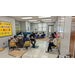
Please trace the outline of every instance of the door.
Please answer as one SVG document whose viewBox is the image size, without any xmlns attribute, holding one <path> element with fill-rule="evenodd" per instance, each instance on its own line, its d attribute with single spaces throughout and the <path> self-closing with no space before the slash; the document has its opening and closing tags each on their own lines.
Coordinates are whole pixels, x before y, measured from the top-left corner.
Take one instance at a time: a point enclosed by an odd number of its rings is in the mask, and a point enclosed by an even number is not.
<svg viewBox="0 0 75 75">
<path fill-rule="evenodd" d="M 70 51 L 69 51 L 71 54 L 71 58 L 75 57 L 75 26 L 71 26 L 71 30 L 70 43 Z"/>
<path fill-rule="evenodd" d="M 54 26 L 48 26 L 48 37 L 49 35 L 53 30 L 54 32 Z"/>
</svg>

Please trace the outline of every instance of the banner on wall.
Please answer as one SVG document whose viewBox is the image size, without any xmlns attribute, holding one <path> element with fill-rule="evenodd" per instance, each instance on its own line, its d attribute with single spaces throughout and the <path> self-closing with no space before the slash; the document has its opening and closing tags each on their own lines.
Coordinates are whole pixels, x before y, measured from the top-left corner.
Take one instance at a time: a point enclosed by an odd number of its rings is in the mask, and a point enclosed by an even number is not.
<svg viewBox="0 0 75 75">
<path fill-rule="evenodd" d="M 4 22 L 0 21 L 0 37 L 8 36 L 12 35 L 12 30 L 11 23 L 9 22 Z"/>
</svg>

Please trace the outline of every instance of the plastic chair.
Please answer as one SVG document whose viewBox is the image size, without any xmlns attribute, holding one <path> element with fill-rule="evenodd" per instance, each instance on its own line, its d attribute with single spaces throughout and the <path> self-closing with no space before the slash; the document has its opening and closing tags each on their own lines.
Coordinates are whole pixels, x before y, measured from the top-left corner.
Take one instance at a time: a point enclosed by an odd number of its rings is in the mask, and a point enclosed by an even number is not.
<svg viewBox="0 0 75 75">
<path fill-rule="evenodd" d="M 28 47 L 30 47 L 31 49 L 30 42 L 31 41 L 25 41 L 23 48 Z"/>
<path fill-rule="evenodd" d="M 16 43 L 15 45 L 15 41 L 10 41 L 9 44 L 9 50 L 11 47 L 14 51 L 14 48 L 17 48 L 17 50 L 21 51 L 20 50 L 19 48 L 18 50 Z"/>
<path fill-rule="evenodd" d="M 57 41 L 57 46 L 53 46 L 53 48 L 58 48 L 59 44 L 59 41 Z"/>
</svg>

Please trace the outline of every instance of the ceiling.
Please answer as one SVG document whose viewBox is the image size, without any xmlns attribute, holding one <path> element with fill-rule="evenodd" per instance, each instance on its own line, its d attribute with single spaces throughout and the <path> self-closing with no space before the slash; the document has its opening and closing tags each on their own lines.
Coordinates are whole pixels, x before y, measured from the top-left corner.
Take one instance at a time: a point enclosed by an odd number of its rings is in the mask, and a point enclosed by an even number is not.
<svg viewBox="0 0 75 75">
<path fill-rule="evenodd" d="M 45 22 L 41 20 L 43 19 L 51 19 L 51 22 L 55 22 L 57 18 L 57 16 L 53 16 L 46 18 L 38 18 L 38 16 L 9 16 L 15 18 L 15 20 L 20 21 L 27 21 L 31 23 L 34 23 L 29 21 L 30 20 L 36 20 L 41 22 L 39 23 L 45 23 Z M 20 19 L 23 17 L 32 17 L 34 19 Z"/>
</svg>

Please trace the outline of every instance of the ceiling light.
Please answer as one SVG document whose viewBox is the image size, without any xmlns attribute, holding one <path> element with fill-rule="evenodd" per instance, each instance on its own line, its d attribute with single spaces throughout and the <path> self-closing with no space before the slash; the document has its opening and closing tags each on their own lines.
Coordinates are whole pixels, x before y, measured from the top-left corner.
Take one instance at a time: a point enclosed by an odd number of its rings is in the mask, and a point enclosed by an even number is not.
<svg viewBox="0 0 75 75">
<path fill-rule="evenodd" d="M 36 20 L 28 20 L 31 21 L 38 21 Z"/>
<path fill-rule="evenodd" d="M 40 16 L 37 18 L 45 18 L 50 17 L 52 16 Z"/>
<path fill-rule="evenodd" d="M 52 19 L 42 19 L 42 21 L 45 21 L 50 20 Z"/>
<path fill-rule="evenodd" d="M 66 18 L 61 18 L 64 19 Z"/>
<path fill-rule="evenodd" d="M 23 17 L 20 19 L 32 19 L 32 17 Z"/>
<path fill-rule="evenodd" d="M 46 22 L 52 22 L 50 21 L 43 21 Z"/>
</svg>

